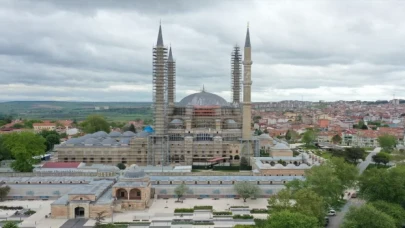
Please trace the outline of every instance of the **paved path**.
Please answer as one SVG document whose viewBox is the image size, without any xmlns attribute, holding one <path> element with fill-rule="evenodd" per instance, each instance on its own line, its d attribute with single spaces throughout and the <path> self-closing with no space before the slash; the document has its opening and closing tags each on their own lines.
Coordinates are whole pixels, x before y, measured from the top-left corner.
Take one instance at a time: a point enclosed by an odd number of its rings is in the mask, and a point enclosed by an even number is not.
<svg viewBox="0 0 405 228">
<path fill-rule="evenodd" d="M 338 228 L 343 222 L 343 220 L 346 214 L 351 206 L 360 206 L 366 203 L 362 200 L 355 198 L 357 199 L 351 199 L 349 198 L 346 204 L 343 206 L 341 211 L 337 213 L 338 214 L 334 217 L 330 217 L 330 222 L 328 226 L 330 228 Z M 369 154 L 364 161 L 359 164 L 358 165 L 360 175 L 365 171 L 368 166 L 372 161 L 372 156 L 379 152 L 380 152 L 381 148 L 377 147 L 371 152 Z M 351 189 L 351 194 L 356 191 L 352 190 Z"/>
<path fill-rule="evenodd" d="M 70 219 L 64 223 L 60 228 L 83 228 L 85 223 L 87 222 L 87 219 Z"/>
</svg>

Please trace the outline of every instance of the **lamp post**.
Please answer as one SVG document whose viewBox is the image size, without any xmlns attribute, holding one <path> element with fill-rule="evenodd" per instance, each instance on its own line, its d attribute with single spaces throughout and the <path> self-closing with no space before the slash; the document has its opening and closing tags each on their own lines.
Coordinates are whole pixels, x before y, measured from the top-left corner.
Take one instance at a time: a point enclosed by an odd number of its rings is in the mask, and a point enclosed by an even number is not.
<svg viewBox="0 0 405 228">
<path fill-rule="evenodd" d="M 114 211 L 114 205 L 111 205 L 111 214 L 112 212 L 111 217 L 111 223 L 113 224 L 114 223 L 113 219 Z"/>
</svg>

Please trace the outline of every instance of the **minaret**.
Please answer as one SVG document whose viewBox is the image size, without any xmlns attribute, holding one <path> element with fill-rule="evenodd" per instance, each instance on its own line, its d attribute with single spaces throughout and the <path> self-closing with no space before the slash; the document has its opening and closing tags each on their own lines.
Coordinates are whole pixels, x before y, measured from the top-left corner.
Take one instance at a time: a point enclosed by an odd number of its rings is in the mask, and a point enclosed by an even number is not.
<svg viewBox="0 0 405 228">
<path fill-rule="evenodd" d="M 176 70 L 176 63 L 173 59 L 172 52 L 172 48 L 170 47 L 169 51 L 169 55 L 167 63 L 167 72 L 168 88 L 167 93 L 168 103 L 169 107 L 173 107 L 175 102 L 175 94 Z"/>
<path fill-rule="evenodd" d="M 235 103 L 240 103 L 241 82 L 241 59 L 240 48 L 237 46 L 235 46 L 231 56 L 231 67 L 232 71 L 231 76 L 232 76 L 231 80 L 232 98 L 232 102 Z"/>
<path fill-rule="evenodd" d="M 252 83 L 251 78 L 251 67 L 252 63 L 251 58 L 251 47 L 250 40 L 249 27 L 248 25 L 246 36 L 244 50 L 244 55 L 243 66 L 244 70 L 243 87 L 243 101 L 242 112 L 243 116 L 242 135 L 242 139 L 247 140 L 251 139 L 251 87 Z"/>
<path fill-rule="evenodd" d="M 165 132 L 166 104 L 165 97 L 166 91 L 165 87 L 166 67 L 167 48 L 165 46 L 164 48 L 163 39 L 161 26 L 160 24 L 157 42 L 156 46 L 153 49 L 153 85 L 154 119 L 155 135 L 163 135 Z"/>
</svg>

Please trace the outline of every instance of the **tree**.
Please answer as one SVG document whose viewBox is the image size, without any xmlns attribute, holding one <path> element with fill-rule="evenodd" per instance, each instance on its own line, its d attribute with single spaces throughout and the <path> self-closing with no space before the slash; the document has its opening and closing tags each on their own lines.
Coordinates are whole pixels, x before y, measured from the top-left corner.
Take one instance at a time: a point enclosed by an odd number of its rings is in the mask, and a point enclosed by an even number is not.
<svg viewBox="0 0 405 228">
<path fill-rule="evenodd" d="M 312 216 L 308 216 L 298 212 L 291 212 L 287 210 L 282 211 L 274 213 L 269 218 L 269 227 L 274 228 L 289 228 L 293 227 L 300 228 L 310 228 L 319 227 L 319 226 L 317 218 L 316 218 Z"/>
<path fill-rule="evenodd" d="M 130 124 L 129 128 L 129 132 L 130 131 L 134 133 L 137 133 L 135 126 L 132 124 Z"/>
<path fill-rule="evenodd" d="M 387 153 L 383 152 L 379 152 L 381 153 L 377 153 L 377 154 L 372 156 L 373 161 L 378 164 L 383 163 L 385 165 L 391 161 L 391 155 Z"/>
<path fill-rule="evenodd" d="M 38 159 L 33 158 L 36 156 L 43 155 L 45 150 L 45 140 L 42 136 L 35 134 L 31 132 L 21 132 L 17 133 L 11 133 L 3 136 L 4 138 L 4 144 L 6 148 L 10 150 L 15 160 L 11 165 L 14 170 L 22 172 L 31 172 L 33 168 L 32 166 L 38 162 Z"/>
<path fill-rule="evenodd" d="M 334 135 L 332 138 L 332 142 L 335 144 L 340 144 L 342 140 L 343 139 L 339 136 L 341 135 L 336 134 L 338 135 Z"/>
<path fill-rule="evenodd" d="M 10 187 L 8 186 L 4 186 L 0 187 L 0 201 L 4 201 L 6 198 L 10 190 Z"/>
<path fill-rule="evenodd" d="M 4 141 L 4 136 L 3 138 L 0 134 L 0 160 L 5 160 L 12 159 L 12 155 L 10 150 L 5 146 Z"/>
<path fill-rule="evenodd" d="M 365 154 L 365 150 L 362 148 L 356 147 L 352 147 L 354 148 L 345 148 L 344 155 L 346 160 L 352 163 L 357 164 L 359 159 L 363 159 Z"/>
<path fill-rule="evenodd" d="M 243 198 L 244 202 L 246 202 L 246 199 L 250 197 L 257 197 L 259 194 L 261 190 L 257 185 L 251 184 L 247 182 L 237 182 L 234 186 L 235 191 Z"/>
<path fill-rule="evenodd" d="M 178 198 L 178 202 L 180 199 L 184 194 L 185 193 L 189 190 L 189 187 L 183 183 L 182 184 L 176 187 L 174 191 L 174 192 L 177 196 Z"/>
<path fill-rule="evenodd" d="M 296 131 L 292 130 L 288 130 L 286 133 L 285 139 L 289 141 L 294 142 L 298 139 L 299 135 Z"/>
<path fill-rule="evenodd" d="M 96 219 L 95 226 L 93 227 L 97 228 L 101 228 L 101 225 L 104 220 L 105 220 L 106 216 L 105 213 L 106 215 L 106 211 L 103 211 L 96 213 L 95 221 Z"/>
<path fill-rule="evenodd" d="M 392 135 L 386 134 L 385 134 L 378 137 L 378 141 L 381 148 L 385 151 L 390 151 L 396 146 L 397 142 L 396 137 Z"/>
<path fill-rule="evenodd" d="M 378 210 L 374 207 L 367 204 L 360 207 L 351 207 L 349 211 L 346 215 L 344 219 L 343 228 L 360 228 L 364 227 L 371 228 L 382 228 L 380 227 L 389 228 L 396 228 L 395 221 L 394 219 L 385 213 Z"/>
<path fill-rule="evenodd" d="M 39 133 L 39 134 L 46 139 L 45 146 L 46 144 L 46 151 L 49 151 L 53 149 L 54 147 L 54 145 L 56 145 L 60 143 L 60 136 L 57 132 L 53 130 L 52 131 L 46 130 L 44 130 Z"/>
<path fill-rule="evenodd" d="M 370 201 L 374 201 L 381 200 L 392 203 L 397 203 L 405 208 L 405 166 L 398 166 L 391 169 L 379 169 L 375 168 L 365 171 L 359 179 L 359 183 L 358 183 L 360 195 L 366 200 Z"/>
<path fill-rule="evenodd" d="M 268 200 L 268 206 L 272 212 L 270 213 L 277 212 L 284 210 L 292 210 L 293 204 L 292 202 L 293 198 L 293 192 L 288 188 L 284 189 L 281 189 L 277 194 L 271 195 L 269 199 Z"/>
<path fill-rule="evenodd" d="M 18 226 L 16 222 L 14 221 L 9 221 L 5 222 L 2 226 L 2 228 L 18 228 Z"/>
<path fill-rule="evenodd" d="M 306 188 L 299 190 L 295 193 L 294 192 L 293 196 L 296 202 L 294 206 L 295 210 L 295 211 L 308 216 L 312 216 L 316 218 L 321 225 L 324 221 L 325 212 L 327 208 L 323 198 L 310 189 Z"/>
<path fill-rule="evenodd" d="M 398 204 L 390 203 L 383 201 L 377 201 L 370 203 L 370 204 L 378 210 L 385 213 L 394 219 L 397 227 L 403 227 L 403 226 L 405 223 L 405 209 L 403 208 Z"/>
<path fill-rule="evenodd" d="M 92 133 L 100 131 L 104 131 L 108 133 L 110 132 L 110 127 L 108 123 L 103 116 L 97 115 L 91 115 L 87 117 L 85 121 L 83 121 L 80 125 L 85 133 Z"/>
<path fill-rule="evenodd" d="M 310 145 L 311 144 L 315 141 L 316 137 L 316 132 L 312 129 L 307 129 L 307 130 L 303 135 L 302 140 L 306 145 Z"/>
<path fill-rule="evenodd" d="M 125 164 L 121 163 L 118 163 L 117 166 L 120 170 L 125 170 L 126 168 Z"/>
<path fill-rule="evenodd" d="M 358 179 L 359 174 L 359 170 L 358 169 L 355 165 L 347 163 L 343 158 L 331 158 L 331 159 L 327 161 L 325 165 L 333 169 L 335 175 L 337 176 L 341 183 L 344 189 L 350 188 L 353 187 Z"/>
</svg>

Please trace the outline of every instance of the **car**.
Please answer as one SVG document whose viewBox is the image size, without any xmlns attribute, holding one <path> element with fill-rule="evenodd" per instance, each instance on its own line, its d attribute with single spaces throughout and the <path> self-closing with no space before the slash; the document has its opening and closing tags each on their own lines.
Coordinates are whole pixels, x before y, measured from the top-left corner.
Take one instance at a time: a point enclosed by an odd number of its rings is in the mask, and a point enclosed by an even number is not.
<svg viewBox="0 0 405 228">
<path fill-rule="evenodd" d="M 357 198 L 357 192 L 354 192 L 351 196 L 351 198 Z"/>
<path fill-rule="evenodd" d="M 330 210 L 329 210 L 327 214 L 329 215 L 327 216 L 336 216 L 336 211 L 332 209 Z"/>
<path fill-rule="evenodd" d="M 329 224 L 329 218 L 327 217 L 325 217 L 325 221 L 324 225 L 326 228 Z"/>
</svg>

